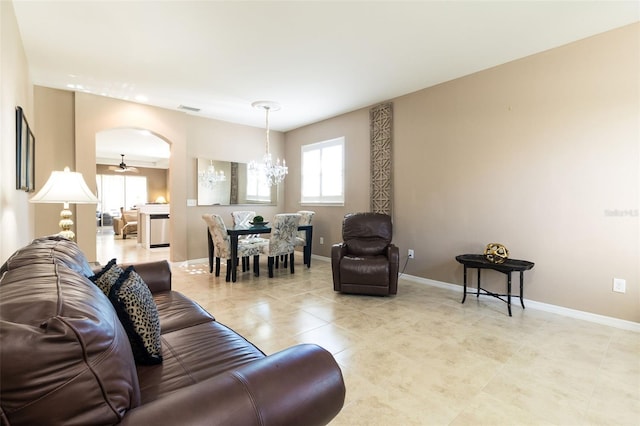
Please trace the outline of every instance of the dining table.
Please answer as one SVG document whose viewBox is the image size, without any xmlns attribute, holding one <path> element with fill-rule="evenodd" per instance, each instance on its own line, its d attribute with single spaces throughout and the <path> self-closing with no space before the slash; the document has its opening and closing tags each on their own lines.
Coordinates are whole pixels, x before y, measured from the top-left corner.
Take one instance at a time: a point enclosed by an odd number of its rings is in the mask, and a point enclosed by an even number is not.
<svg viewBox="0 0 640 426">
<path fill-rule="evenodd" d="M 266 234 L 271 233 L 271 226 L 266 225 L 238 225 L 227 228 L 227 232 L 230 238 L 231 257 L 230 261 L 231 275 L 231 281 L 236 283 L 237 277 L 237 270 L 238 258 L 237 254 L 239 237 L 243 235 Z M 298 231 L 305 231 L 306 240 L 306 244 L 303 249 L 303 257 L 305 265 L 310 269 L 311 263 L 311 244 L 312 240 L 313 226 L 309 225 L 298 225 Z M 210 272 L 213 272 L 214 248 L 213 241 L 209 230 L 207 230 L 208 242 L 208 251 Z"/>
</svg>

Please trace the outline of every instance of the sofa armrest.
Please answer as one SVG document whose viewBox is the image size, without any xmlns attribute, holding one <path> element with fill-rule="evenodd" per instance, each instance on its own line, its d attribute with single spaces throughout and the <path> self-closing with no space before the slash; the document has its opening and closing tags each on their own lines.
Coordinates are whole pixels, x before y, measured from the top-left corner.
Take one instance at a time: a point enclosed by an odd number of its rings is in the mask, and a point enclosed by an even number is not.
<svg viewBox="0 0 640 426">
<path fill-rule="evenodd" d="M 400 261 L 399 248 L 392 243 L 388 245 L 386 254 L 388 259 L 390 263 L 397 265 L 399 265 Z"/>
<path fill-rule="evenodd" d="M 343 243 L 337 243 L 332 245 L 331 252 L 331 260 L 332 272 L 334 287 L 334 291 L 340 291 L 340 267 L 339 269 L 341 259 L 346 255 L 347 251 L 347 245 Z"/>
<path fill-rule="evenodd" d="M 295 346 L 194 385 L 183 388 L 164 397 L 128 411 L 123 418 L 122 425 L 139 425 L 143 424 L 166 425 L 186 424 L 184 425 L 325 425 L 338 414 L 344 403 L 345 389 L 341 370 L 330 353 L 316 345 L 304 344 Z"/>
<path fill-rule="evenodd" d="M 157 261 L 141 263 L 127 264 L 121 266 L 124 268 L 133 265 L 136 272 L 140 275 L 147 285 L 152 293 L 156 293 L 164 291 L 171 291 L 171 271 L 169 263 L 165 260 Z"/>
<path fill-rule="evenodd" d="M 390 266 L 389 273 L 390 271 L 389 284 L 389 294 L 397 294 L 397 285 L 399 273 L 399 267 L 400 261 L 399 248 L 393 244 L 390 244 L 387 249 L 387 256 L 389 260 Z"/>
</svg>

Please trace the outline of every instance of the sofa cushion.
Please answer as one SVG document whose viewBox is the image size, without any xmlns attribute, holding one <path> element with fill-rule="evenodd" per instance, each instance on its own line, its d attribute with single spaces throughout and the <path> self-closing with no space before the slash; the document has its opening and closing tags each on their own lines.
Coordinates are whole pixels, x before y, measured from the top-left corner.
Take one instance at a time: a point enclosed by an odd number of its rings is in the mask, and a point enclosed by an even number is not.
<svg viewBox="0 0 640 426">
<path fill-rule="evenodd" d="M 342 258 L 339 266 L 341 279 L 343 284 L 361 284 L 369 286 L 379 286 L 388 287 L 390 276 L 390 265 L 386 256 L 370 256 L 366 257 L 350 256 L 346 256 Z"/>
<path fill-rule="evenodd" d="M 85 256 L 76 243 L 58 235 L 52 235 L 35 239 L 30 244 L 15 252 L 5 263 L 0 269 L 0 275 L 8 270 L 17 268 L 25 265 L 42 264 L 63 264 L 69 268 L 87 277 L 93 275 L 93 271 L 90 266 Z"/>
<path fill-rule="evenodd" d="M 163 365 L 146 366 L 138 365 L 138 374 L 143 405 L 187 386 L 197 383 L 265 357 L 264 353 L 242 337 L 224 325 L 213 321 L 162 334 Z"/>
<path fill-rule="evenodd" d="M 381 255 L 385 253 L 389 244 L 388 240 L 377 238 L 364 239 L 360 238 L 361 239 L 354 239 L 346 240 L 345 243 L 350 254 L 364 256 L 372 256 Z"/>
<path fill-rule="evenodd" d="M 109 296 L 110 291 L 113 285 L 117 282 L 120 277 L 125 271 L 116 263 L 116 259 L 114 258 L 109 261 L 100 271 L 93 276 L 89 277 L 91 281 L 99 287 L 106 296 Z"/>
<path fill-rule="evenodd" d="M 133 266 L 129 266 L 110 289 L 109 297 L 129 337 L 135 360 L 142 364 L 156 364 L 162 362 L 160 335 L 160 325 L 158 311 L 149 288 L 135 271 Z"/>
<path fill-rule="evenodd" d="M 0 280 L 0 399 L 3 421 L 11 424 L 111 424 L 119 422 L 128 409 L 138 406 L 140 399 L 136 368 L 127 336 L 109 300 L 85 277 L 60 264 L 39 264 L 37 262 L 7 271 Z"/>
<path fill-rule="evenodd" d="M 153 294 L 154 300 L 158 309 L 162 334 L 207 322 L 215 321 L 213 316 L 194 301 L 175 291 L 166 291 Z"/>
</svg>

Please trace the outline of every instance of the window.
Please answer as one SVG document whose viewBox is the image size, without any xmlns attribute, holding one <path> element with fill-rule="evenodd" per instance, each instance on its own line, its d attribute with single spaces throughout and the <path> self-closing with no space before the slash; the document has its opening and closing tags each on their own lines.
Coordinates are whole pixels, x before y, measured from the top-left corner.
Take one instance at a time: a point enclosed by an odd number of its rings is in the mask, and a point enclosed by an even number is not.
<svg viewBox="0 0 640 426">
<path fill-rule="evenodd" d="M 344 204 L 344 137 L 334 139 L 302 146 L 301 177 L 301 203 Z"/>
<path fill-rule="evenodd" d="M 129 209 L 136 205 L 144 205 L 147 201 L 147 178 L 143 176 L 100 175 L 96 175 L 98 193 L 98 197 L 100 201 L 99 210 L 102 212 L 107 212 L 116 217 L 120 215 L 120 207 L 124 207 L 125 209 Z"/>
<path fill-rule="evenodd" d="M 254 171 L 250 171 L 247 173 L 247 177 L 246 200 L 248 201 L 263 202 L 268 203 L 271 199 L 271 187 L 267 184 L 265 180 L 260 178 L 260 174 Z"/>
</svg>

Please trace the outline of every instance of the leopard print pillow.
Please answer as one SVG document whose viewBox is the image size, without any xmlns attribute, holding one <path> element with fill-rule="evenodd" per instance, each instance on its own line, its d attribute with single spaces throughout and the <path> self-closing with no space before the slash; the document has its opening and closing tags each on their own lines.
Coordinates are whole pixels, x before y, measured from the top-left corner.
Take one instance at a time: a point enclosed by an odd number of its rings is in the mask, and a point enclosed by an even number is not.
<svg viewBox="0 0 640 426">
<path fill-rule="evenodd" d="M 109 295 L 111 288 L 116 282 L 124 271 L 121 267 L 116 264 L 116 258 L 110 260 L 106 266 L 100 271 L 96 274 L 88 278 L 101 289 L 106 296 L 110 296 Z"/>
<path fill-rule="evenodd" d="M 160 324 L 158 311 L 149 288 L 131 265 L 122 273 L 117 281 L 110 289 L 109 297 L 128 336 L 133 351 L 134 359 L 141 364 L 158 364 L 162 362 Z"/>
</svg>

